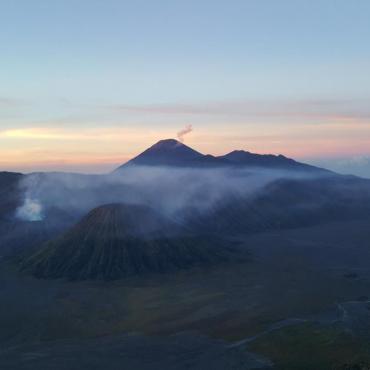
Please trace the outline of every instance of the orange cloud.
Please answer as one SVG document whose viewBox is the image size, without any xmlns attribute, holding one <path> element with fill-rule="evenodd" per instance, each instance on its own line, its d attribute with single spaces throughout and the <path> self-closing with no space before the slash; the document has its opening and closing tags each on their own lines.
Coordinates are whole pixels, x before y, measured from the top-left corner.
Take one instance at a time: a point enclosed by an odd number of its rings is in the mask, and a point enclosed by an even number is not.
<svg viewBox="0 0 370 370">
<path fill-rule="evenodd" d="M 176 131 L 170 128 L 152 129 L 141 127 L 62 128 L 45 127 L 11 129 L 0 131 L 0 169 L 53 170 L 62 169 L 89 172 L 105 172 L 136 155 L 158 140 L 175 136 Z M 353 155 L 366 155 L 370 153 L 370 122 L 343 119 L 336 117 L 334 122 L 307 123 L 298 121 L 294 124 L 278 124 L 269 122 L 218 124 L 210 130 L 211 124 L 197 126 L 193 135 L 189 136 L 187 144 L 204 153 L 220 155 L 235 149 L 241 149 L 259 153 L 283 154 L 295 158 L 312 158 Z"/>
</svg>

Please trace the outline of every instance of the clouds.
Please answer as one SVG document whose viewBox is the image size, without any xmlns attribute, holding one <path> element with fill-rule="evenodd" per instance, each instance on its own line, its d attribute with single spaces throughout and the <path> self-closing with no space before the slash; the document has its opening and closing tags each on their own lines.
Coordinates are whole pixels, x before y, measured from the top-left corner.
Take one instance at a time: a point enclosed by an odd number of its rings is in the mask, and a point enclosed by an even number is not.
<svg viewBox="0 0 370 370">
<path fill-rule="evenodd" d="M 124 162 L 129 160 L 133 155 L 138 153 L 161 138 L 174 136 L 174 131 L 165 131 L 162 127 L 155 130 L 144 130 L 126 127 L 77 127 L 60 128 L 50 127 L 29 127 L 0 130 L 0 169 L 25 172 L 36 171 L 55 171 L 108 172 Z"/>
<path fill-rule="evenodd" d="M 100 140 L 109 140 L 113 141 L 120 140 L 122 136 L 136 136 L 132 134 L 132 130 L 124 130 L 115 128 L 109 129 L 95 129 L 97 128 L 86 129 L 80 128 L 76 129 L 64 128 L 60 129 L 52 127 L 32 127 L 28 128 L 11 129 L 0 131 L 0 138 L 16 139 L 41 140 L 83 141 Z"/>
<path fill-rule="evenodd" d="M 102 102 L 77 103 L 67 99 L 60 98 L 54 101 L 42 101 L 27 103 L 21 100 L 0 97 L 0 109 L 19 109 L 26 106 L 33 109 L 33 114 L 24 123 L 25 127 L 35 126 L 35 122 L 43 123 L 46 127 L 63 125 L 67 127 L 80 126 L 100 127 L 106 125 L 118 127 L 123 124 L 134 126 L 151 126 L 155 121 L 172 119 L 185 124 L 187 120 L 192 119 L 206 125 L 214 121 L 221 123 L 243 122 L 247 123 L 257 121 L 266 122 L 306 124 L 319 123 L 349 123 L 353 121 L 370 122 L 370 99 L 352 99 L 348 98 L 336 99 L 321 98 L 303 99 L 284 99 L 280 98 L 272 99 L 235 99 L 192 101 L 145 104 L 110 104 Z M 50 111 L 47 115 L 40 110 L 42 105 L 48 105 L 48 110 L 52 109 L 54 113 L 50 117 Z"/>
<path fill-rule="evenodd" d="M 237 117 L 241 117 L 247 120 L 255 118 L 267 118 L 272 121 L 276 118 L 280 120 L 281 118 L 289 120 L 291 119 L 318 120 L 324 119 L 332 122 L 350 120 L 370 120 L 370 100 L 341 99 L 337 100 L 331 99 L 281 100 L 241 100 L 212 101 L 200 103 L 180 103 L 137 105 L 125 105 L 125 104 L 113 106 L 110 108 L 119 110 L 123 113 L 133 113 L 145 115 L 149 114 L 154 115 L 193 116 L 223 116 L 228 119 Z"/>
<path fill-rule="evenodd" d="M 362 155 L 370 155 L 370 102 L 364 99 L 248 100 L 235 99 L 182 104 L 115 105 L 99 104 L 75 105 L 70 101 L 62 106 L 71 108 L 69 118 L 44 121 L 13 124 L 6 120 L 0 120 L 0 168 L 24 171 L 37 170 L 59 170 L 91 172 L 106 172 L 136 155 L 159 140 L 175 137 L 179 127 L 191 124 L 196 126 L 196 132 L 187 138 L 187 144 L 204 153 L 219 155 L 238 149 L 259 153 L 283 154 L 292 158 L 315 160 L 319 158 Z M 11 107 L 14 102 L 4 99 L 2 105 Z M 94 117 L 92 121 L 87 120 L 89 116 Z"/>
<path fill-rule="evenodd" d="M 23 219 L 36 221 L 53 210 L 59 210 L 71 215 L 76 212 L 81 215 L 93 208 L 102 204 L 117 203 L 136 203 L 148 205 L 172 217 L 178 216 L 185 217 L 191 214 L 207 212 L 214 207 L 222 204 L 230 199 L 247 199 L 254 196 L 267 185 L 279 179 L 311 179 L 321 175 L 315 173 L 290 170 L 273 170 L 257 168 L 204 168 L 198 169 L 154 166 L 130 166 L 107 176 L 97 175 L 93 176 L 74 174 L 32 174 L 23 178 L 20 185 L 24 195 L 24 202 L 17 212 L 17 216 Z"/>
<path fill-rule="evenodd" d="M 75 125 L 74 127 L 32 127 L 0 129 L 0 168 L 20 171 L 47 170 L 51 171 L 58 170 L 90 172 L 107 172 L 141 152 L 161 139 L 174 138 L 179 125 L 174 121 L 173 125 L 141 126 L 132 127 L 124 124 L 120 127 L 108 125 L 101 127 L 92 127 Z M 196 124 L 197 130 L 187 138 L 187 144 L 197 150 L 207 154 L 221 155 L 236 149 L 240 149 L 258 153 L 283 154 L 300 160 L 317 160 L 318 158 L 363 155 L 370 155 L 370 124 L 365 120 L 347 118 L 331 121 L 309 121 L 302 124 L 292 122 L 283 124 L 267 121 L 235 122 L 231 125 L 210 121 Z M 195 122 L 188 117 L 188 122 Z"/>
</svg>

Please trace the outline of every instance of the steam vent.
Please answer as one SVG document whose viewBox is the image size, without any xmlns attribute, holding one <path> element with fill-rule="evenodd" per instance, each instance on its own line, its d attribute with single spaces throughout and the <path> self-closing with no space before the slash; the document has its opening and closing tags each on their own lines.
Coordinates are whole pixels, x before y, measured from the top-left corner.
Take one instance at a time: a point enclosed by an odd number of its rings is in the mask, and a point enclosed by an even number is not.
<svg viewBox="0 0 370 370">
<path fill-rule="evenodd" d="M 167 231 L 177 229 L 148 207 L 133 205 L 111 204 L 101 206 L 92 210 L 81 221 L 60 237 L 47 243 L 40 251 L 32 256 L 23 264 L 22 269 L 29 272 L 39 278 L 64 278 L 75 280 L 95 279 L 112 280 L 134 275 L 149 273 L 168 272 L 186 268 L 196 265 L 211 264 L 228 260 L 233 251 L 226 247 L 200 237 L 181 237 L 172 235 Z"/>
</svg>

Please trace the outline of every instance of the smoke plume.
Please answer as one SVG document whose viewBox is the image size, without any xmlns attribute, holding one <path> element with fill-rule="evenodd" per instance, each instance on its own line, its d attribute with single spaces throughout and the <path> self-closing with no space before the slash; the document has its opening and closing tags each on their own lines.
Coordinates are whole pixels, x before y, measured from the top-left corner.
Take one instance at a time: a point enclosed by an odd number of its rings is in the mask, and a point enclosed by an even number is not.
<svg viewBox="0 0 370 370">
<path fill-rule="evenodd" d="M 42 215 L 43 208 L 41 204 L 37 200 L 29 198 L 26 198 L 22 206 L 17 209 L 16 214 L 18 218 L 24 221 L 41 221 L 43 218 L 43 213 Z"/>
<path fill-rule="evenodd" d="M 188 124 L 190 125 L 188 125 L 183 129 L 177 133 L 177 138 L 178 136 L 179 141 L 183 143 L 184 141 L 184 136 L 189 133 L 193 131 L 193 129 L 192 125 Z"/>
</svg>

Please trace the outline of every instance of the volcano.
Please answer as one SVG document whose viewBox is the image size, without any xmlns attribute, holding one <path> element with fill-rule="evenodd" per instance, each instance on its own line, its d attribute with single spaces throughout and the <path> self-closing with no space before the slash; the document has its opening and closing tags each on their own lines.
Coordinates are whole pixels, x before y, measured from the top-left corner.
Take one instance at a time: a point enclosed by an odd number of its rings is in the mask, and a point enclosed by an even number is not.
<svg viewBox="0 0 370 370">
<path fill-rule="evenodd" d="M 261 154 L 257 154 L 242 150 L 235 150 L 227 154 L 221 156 L 205 155 L 174 139 L 165 139 L 158 142 L 140 154 L 116 169 L 118 172 L 132 166 L 167 166 L 195 168 L 212 168 L 219 167 L 224 168 L 257 167 L 271 169 L 290 170 L 326 173 L 330 171 L 296 161 L 283 155 Z"/>
<path fill-rule="evenodd" d="M 173 234 L 177 226 L 172 224 L 147 207 L 135 205 L 112 204 L 101 206 L 91 211 L 81 221 L 60 237 L 47 243 L 40 251 L 26 260 L 22 267 L 23 270 L 31 272 L 34 276 L 41 278 L 66 278 L 74 280 L 97 279 L 112 280 L 134 275 L 148 273 L 167 272 L 185 268 L 196 265 L 209 264 L 216 262 L 226 261 L 230 255 L 230 250 L 203 238 L 186 236 L 180 237 Z"/>
<path fill-rule="evenodd" d="M 164 140 L 161 140 L 131 160 L 126 164 L 120 167 L 121 168 L 127 165 L 148 165 L 146 166 L 161 165 L 180 166 L 191 163 L 195 162 L 203 157 L 203 155 L 195 150 L 180 142 L 174 139 L 168 139 Z"/>
</svg>

